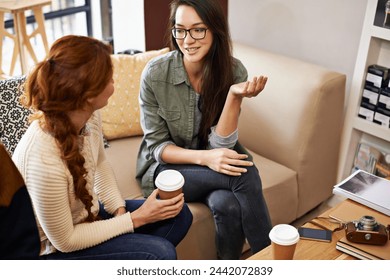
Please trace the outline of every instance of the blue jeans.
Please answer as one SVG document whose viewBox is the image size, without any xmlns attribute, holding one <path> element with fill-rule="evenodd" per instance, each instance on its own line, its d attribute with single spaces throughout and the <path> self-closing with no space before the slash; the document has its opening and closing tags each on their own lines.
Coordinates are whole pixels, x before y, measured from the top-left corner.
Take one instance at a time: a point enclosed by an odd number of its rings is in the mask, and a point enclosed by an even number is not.
<svg viewBox="0 0 390 280">
<path fill-rule="evenodd" d="M 171 260 L 177 258 L 175 246 L 184 238 L 192 223 L 192 215 L 186 203 L 181 211 L 176 217 L 151 224 L 146 225 L 136 229 L 134 233 L 124 234 L 92 247 L 86 249 L 68 253 L 57 252 L 47 255 L 41 257 L 41 259 L 55 259 L 59 260 L 68 259 L 111 260 L 150 260 L 167 259 Z M 140 207 L 145 200 L 126 200 L 126 209 L 131 212 Z M 99 215 L 103 219 L 108 219 L 113 217 L 102 208 L 101 206 Z"/>
<path fill-rule="evenodd" d="M 174 169 L 180 171 L 183 175 L 185 179 L 185 184 L 183 188 L 186 202 L 200 201 L 206 203 L 213 213 L 216 227 L 216 244 L 219 258 L 224 259 L 237 259 L 240 257 L 245 238 L 247 238 L 252 252 L 255 253 L 268 246 L 270 242 L 268 234 L 271 229 L 271 224 L 267 206 L 263 196 L 261 180 L 256 166 L 247 167 L 247 172 L 238 177 L 225 175 L 214 171 L 207 167 L 196 165 L 177 165 L 167 164 L 165 165 L 160 165 L 155 172 L 155 177 L 160 172 L 167 169 Z"/>
</svg>

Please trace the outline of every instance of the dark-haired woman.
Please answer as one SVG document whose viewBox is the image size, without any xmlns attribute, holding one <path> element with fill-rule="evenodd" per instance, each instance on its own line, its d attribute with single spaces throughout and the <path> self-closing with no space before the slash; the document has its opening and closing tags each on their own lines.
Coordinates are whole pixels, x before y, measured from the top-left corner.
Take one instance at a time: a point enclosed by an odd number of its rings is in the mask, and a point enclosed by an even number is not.
<svg viewBox="0 0 390 280">
<path fill-rule="evenodd" d="M 267 206 L 263 197 L 261 180 L 257 169 L 250 160 L 250 156 L 238 142 L 238 121 L 241 104 L 243 99 L 257 96 L 265 86 L 267 78 L 263 76 L 255 77 L 248 82 L 247 71 L 240 61 L 232 57 L 231 44 L 227 22 L 218 0 L 174 0 L 171 4 L 171 12 L 169 32 L 173 51 L 150 62 L 144 70 L 142 78 L 140 95 L 141 113 L 141 122 L 144 132 L 144 137 L 138 157 L 137 175 L 142 185 L 145 197 L 154 191 L 154 178 L 164 169 L 175 169 L 181 172 L 185 178 L 184 192 L 186 201 L 204 201 L 210 208 L 214 216 L 217 234 L 216 241 L 219 259 L 239 259 L 246 237 L 254 253 L 270 244 L 268 234 L 271 228 Z"/>
<path fill-rule="evenodd" d="M 34 119 L 19 143 L 13 155 L 13 159 L 24 179 L 31 198 L 40 234 L 41 246 L 40 255 L 42 259 L 176 259 L 175 247 L 187 233 L 192 221 L 192 216 L 181 195 L 165 201 L 156 199 L 157 192 L 153 192 L 147 200 L 123 200 L 118 188 L 111 168 L 106 159 L 103 146 L 101 122 L 98 110 L 107 104 L 109 97 L 114 93 L 113 68 L 110 56 L 111 51 L 110 47 L 93 38 L 69 35 L 59 39 L 52 45 L 47 59 L 38 64 L 28 77 L 22 102 L 35 110 Z"/>
</svg>

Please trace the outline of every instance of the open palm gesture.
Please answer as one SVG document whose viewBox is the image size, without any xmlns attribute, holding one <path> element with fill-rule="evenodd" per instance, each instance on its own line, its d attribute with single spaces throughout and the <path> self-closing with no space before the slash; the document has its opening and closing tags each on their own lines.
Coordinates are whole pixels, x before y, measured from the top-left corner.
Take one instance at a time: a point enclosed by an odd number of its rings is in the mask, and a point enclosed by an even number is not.
<svg viewBox="0 0 390 280">
<path fill-rule="evenodd" d="M 268 78 L 264 76 L 260 76 L 258 77 L 254 77 L 252 81 L 248 81 L 232 85 L 230 88 L 231 93 L 237 96 L 246 97 L 250 98 L 253 97 L 257 96 L 265 87 Z"/>
</svg>

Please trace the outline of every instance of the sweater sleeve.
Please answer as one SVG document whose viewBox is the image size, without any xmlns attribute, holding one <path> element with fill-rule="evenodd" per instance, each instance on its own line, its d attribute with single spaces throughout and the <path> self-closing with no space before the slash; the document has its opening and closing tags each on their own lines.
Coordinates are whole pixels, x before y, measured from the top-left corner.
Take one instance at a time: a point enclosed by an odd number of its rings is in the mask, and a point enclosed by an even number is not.
<svg viewBox="0 0 390 280">
<path fill-rule="evenodd" d="M 97 150 L 97 156 L 96 167 L 94 181 L 94 189 L 99 198 L 100 202 L 103 203 L 104 207 L 106 211 L 112 214 L 120 207 L 126 206 L 119 190 L 115 176 L 111 166 L 106 157 L 105 152 L 103 141 L 102 132 L 101 121 L 100 114 L 96 112 L 92 117 L 91 124 L 92 144 L 91 142 L 92 149 Z"/>
</svg>

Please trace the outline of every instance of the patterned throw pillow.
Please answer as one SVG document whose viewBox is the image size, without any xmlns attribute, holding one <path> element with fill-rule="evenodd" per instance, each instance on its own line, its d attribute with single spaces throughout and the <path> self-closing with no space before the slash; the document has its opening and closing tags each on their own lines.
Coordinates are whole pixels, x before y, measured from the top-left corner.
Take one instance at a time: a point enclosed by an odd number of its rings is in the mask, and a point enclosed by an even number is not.
<svg viewBox="0 0 390 280">
<path fill-rule="evenodd" d="M 15 77 L 4 80 L 0 80 L 0 140 L 4 145 L 9 153 L 12 155 L 19 141 L 27 129 L 28 125 L 28 117 L 31 112 L 20 104 L 19 99 L 22 92 L 22 86 L 25 80 L 25 75 L 20 77 Z"/>
<path fill-rule="evenodd" d="M 115 91 L 112 97 L 110 97 L 108 105 L 101 109 L 102 122 L 104 135 L 108 140 L 132 136 L 142 135 L 143 133 L 140 123 L 139 107 L 139 103 L 138 99 L 140 87 L 140 80 L 142 72 L 148 61 L 157 56 L 168 52 L 169 48 L 163 48 L 165 49 L 149 51 L 132 55 L 117 54 L 112 55 L 112 59 L 114 68 L 114 81 Z"/>
</svg>

